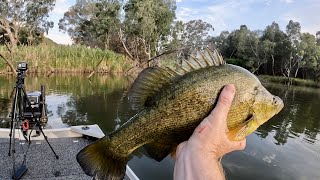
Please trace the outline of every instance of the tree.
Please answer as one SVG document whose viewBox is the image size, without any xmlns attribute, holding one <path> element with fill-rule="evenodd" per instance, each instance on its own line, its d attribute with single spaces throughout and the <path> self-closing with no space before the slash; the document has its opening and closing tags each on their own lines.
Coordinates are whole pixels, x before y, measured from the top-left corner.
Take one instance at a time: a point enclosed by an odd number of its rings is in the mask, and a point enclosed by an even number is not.
<svg viewBox="0 0 320 180">
<path fill-rule="evenodd" d="M 291 54 L 289 59 L 285 64 L 285 68 L 284 75 L 289 78 L 293 75 L 292 73 L 294 69 L 295 67 L 296 69 L 296 73 L 294 74 L 297 74 L 297 71 L 302 67 L 303 63 L 301 63 L 302 58 L 303 60 L 303 55 L 304 53 L 302 49 L 302 47 L 300 43 L 301 39 L 301 27 L 299 22 L 294 22 L 291 19 L 286 27 L 286 32 L 291 43 Z"/>
<path fill-rule="evenodd" d="M 281 33 L 281 31 L 278 24 L 274 22 L 271 25 L 267 26 L 262 37 L 261 36 L 261 41 L 265 41 L 267 46 L 268 43 L 269 50 L 268 52 L 271 58 L 272 64 L 272 74 L 275 75 L 275 57 L 274 59 L 275 53 L 275 48 L 277 43 L 276 40 L 276 36 L 279 36 L 279 33 Z"/>
<path fill-rule="evenodd" d="M 164 43 L 168 42 L 168 36 L 170 32 L 171 25 L 175 17 L 176 4 L 174 0 L 152 0 L 146 1 L 134 0 L 130 0 L 124 5 L 125 16 L 123 24 L 120 30 L 120 39 L 124 48 L 126 52 L 130 57 L 139 61 L 143 62 L 158 54 L 163 47 Z"/>
<path fill-rule="evenodd" d="M 184 56 L 186 56 L 191 53 L 191 50 L 197 48 L 202 48 L 208 44 L 207 40 L 210 38 L 209 33 L 213 29 L 212 25 L 200 19 L 198 20 L 192 20 L 184 24 L 183 29 L 183 31 L 181 33 L 181 40 L 182 46 L 187 47 L 184 52 Z"/>
<path fill-rule="evenodd" d="M 32 36 L 36 31 L 41 33 L 49 31 L 47 30 L 53 27 L 53 23 L 48 21 L 48 13 L 52 10 L 54 6 L 55 0 L 44 0 L 40 1 L 32 0 L 15 1 L 9 0 L 2 0 L 0 4 L 0 29 L 3 34 L 3 38 L 9 39 L 9 42 L 5 41 L 6 46 L 11 55 L 11 60 L 9 60 L 2 55 L 1 56 L 10 67 L 13 73 L 15 69 L 12 64 L 13 59 L 14 51 L 19 42 L 19 36 L 22 29 L 28 32 L 28 35 L 31 41 L 32 40 Z"/>
<path fill-rule="evenodd" d="M 316 34 L 317 41 L 317 45 L 319 45 L 320 47 L 320 32 L 319 30 Z"/>
<path fill-rule="evenodd" d="M 270 48 L 270 43 L 264 43 L 260 42 L 260 38 L 263 32 L 259 31 L 250 31 L 247 27 L 246 25 L 241 25 L 240 28 L 230 33 L 228 37 L 229 50 L 227 49 L 230 54 L 231 51 L 230 58 L 233 57 L 237 59 L 236 65 L 237 64 L 241 66 L 249 68 L 253 73 L 258 72 L 258 71 L 262 65 L 266 63 L 267 59 L 268 52 Z"/>
<path fill-rule="evenodd" d="M 315 74 L 316 74 L 319 58 L 320 57 L 319 50 L 319 46 L 317 46 L 316 38 L 314 35 L 307 33 L 303 33 L 301 36 L 301 40 L 300 45 L 299 47 L 302 52 L 303 50 L 303 55 L 302 59 L 300 63 L 301 64 L 300 67 L 302 67 L 306 69 L 309 69 L 315 72 Z M 298 67 L 295 72 L 295 77 L 297 77 L 298 73 L 299 67 Z"/>
<path fill-rule="evenodd" d="M 94 26 L 94 31 L 96 36 L 99 41 L 104 47 L 105 49 L 109 49 L 111 39 L 117 39 L 118 35 L 120 24 L 120 11 L 121 5 L 119 1 L 117 0 L 108 0 L 110 1 L 101 0 L 95 5 L 98 10 L 95 14 L 92 19 Z"/>
<path fill-rule="evenodd" d="M 93 32 L 91 30 L 91 26 L 93 26 L 93 23 L 91 22 L 91 18 L 93 15 L 97 10 L 95 5 L 96 1 L 92 0 L 77 0 L 75 5 L 71 7 L 70 7 L 68 11 L 64 13 L 64 17 L 59 21 L 59 29 L 68 32 L 74 43 L 79 44 L 85 45 L 93 47 L 95 46 L 96 39 L 94 36 Z"/>
<path fill-rule="evenodd" d="M 110 45 L 111 39 L 117 39 L 117 35 L 120 25 L 120 13 L 121 3 L 117 0 L 78 0 L 74 6 L 73 6 L 65 13 L 63 18 L 59 22 L 59 28 L 69 34 L 75 43 L 84 45 L 92 47 L 97 47 L 105 49 L 109 49 Z"/>
<path fill-rule="evenodd" d="M 230 35 L 229 31 L 222 31 L 219 36 L 216 37 L 212 37 L 212 40 L 215 44 L 217 49 L 218 48 L 220 52 L 223 56 L 224 56 L 229 58 L 232 52 L 232 50 L 230 53 L 230 46 L 229 35 Z"/>
<path fill-rule="evenodd" d="M 317 46 L 316 57 L 317 61 L 317 65 L 314 70 L 315 70 L 315 73 L 314 80 L 320 82 L 320 46 Z"/>
</svg>

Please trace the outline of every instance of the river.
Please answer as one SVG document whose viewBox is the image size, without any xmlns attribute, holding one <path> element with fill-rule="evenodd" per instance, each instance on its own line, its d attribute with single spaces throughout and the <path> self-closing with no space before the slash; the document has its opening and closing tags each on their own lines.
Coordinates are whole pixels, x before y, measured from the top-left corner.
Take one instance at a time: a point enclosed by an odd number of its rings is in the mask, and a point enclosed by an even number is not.
<svg viewBox="0 0 320 180">
<path fill-rule="evenodd" d="M 263 125 L 255 132 L 251 135 L 247 137 L 247 146 L 244 151 L 234 152 L 224 156 L 222 161 L 226 175 L 228 180 L 281 179 L 320 179 L 320 89 L 316 89 L 299 87 L 289 87 L 277 84 L 265 84 L 266 88 L 283 99 L 285 104 L 284 109 L 276 116 Z M 49 77 L 27 77 L 25 83 L 27 91 L 39 90 L 42 83 L 47 87 L 47 99 L 49 120 L 46 128 L 51 128 L 66 127 L 71 125 L 88 124 L 98 124 L 106 134 L 111 132 L 117 128 L 135 113 L 129 109 L 125 94 L 133 79 L 119 76 L 95 76 L 89 81 L 85 76 L 73 75 L 66 75 L 62 76 L 56 75 Z M 141 155 L 130 160 L 129 165 L 141 180 L 155 180 L 172 179 L 174 162 L 169 156 L 160 163 Z M 15 84 L 15 77 L 0 76 L 0 123 L 1 127 L 8 127 L 7 116 L 10 111 L 12 91 Z"/>
</svg>

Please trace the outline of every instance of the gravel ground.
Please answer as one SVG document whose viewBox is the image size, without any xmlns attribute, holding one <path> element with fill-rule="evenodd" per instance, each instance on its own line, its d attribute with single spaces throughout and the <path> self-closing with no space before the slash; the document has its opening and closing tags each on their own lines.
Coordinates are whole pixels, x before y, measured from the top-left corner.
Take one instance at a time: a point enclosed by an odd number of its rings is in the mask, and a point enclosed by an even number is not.
<svg viewBox="0 0 320 180">
<path fill-rule="evenodd" d="M 85 146 L 93 141 L 83 138 L 60 138 L 58 139 L 49 139 L 50 143 L 60 158 L 57 160 L 54 155 L 47 143 L 43 140 L 37 141 L 32 141 L 27 157 L 26 165 L 28 169 L 21 179 L 26 180 L 40 180 L 44 179 L 53 180 L 62 180 L 66 179 L 71 180 L 89 180 L 93 179 L 85 175 L 76 160 L 76 154 Z M 12 158 L 8 156 L 9 142 L 9 138 L 0 138 L 0 179 L 11 179 L 12 167 Z M 22 163 L 24 153 L 27 149 L 27 144 L 22 140 L 16 140 L 16 168 L 20 167 Z"/>
</svg>

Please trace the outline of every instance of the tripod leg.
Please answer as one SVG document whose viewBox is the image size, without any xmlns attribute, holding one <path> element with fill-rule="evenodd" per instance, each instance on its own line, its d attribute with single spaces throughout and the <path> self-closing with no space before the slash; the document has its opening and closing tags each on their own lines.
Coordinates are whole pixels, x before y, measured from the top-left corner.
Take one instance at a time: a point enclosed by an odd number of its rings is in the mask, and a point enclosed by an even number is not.
<svg viewBox="0 0 320 180">
<path fill-rule="evenodd" d="M 14 133 L 14 129 L 12 128 L 15 128 L 14 122 L 16 119 L 16 111 L 15 113 L 16 109 L 17 97 L 18 90 L 15 86 L 15 89 L 14 100 L 12 106 L 11 118 L 10 131 L 9 135 L 10 139 L 9 142 L 10 140 L 9 145 L 9 151 L 8 156 L 11 156 L 12 138 L 12 133 Z"/>
<path fill-rule="evenodd" d="M 43 131 L 40 122 L 39 124 L 39 120 L 35 120 L 38 121 L 36 123 L 40 131 L 44 137 L 50 148 L 54 154 L 57 160 L 58 158 L 59 160 L 59 156 L 58 156 L 49 142 L 46 135 L 45 135 Z"/>
<path fill-rule="evenodd" d="M 9 142 L 10 140 L 9 145 L 9 149 L 8 156 L 11 156 L 11 150 L 12 136 L 13 126 L 13 122 L 11 122 L 10 128 L 9 139 L 10 139 Z"/>
</svg>

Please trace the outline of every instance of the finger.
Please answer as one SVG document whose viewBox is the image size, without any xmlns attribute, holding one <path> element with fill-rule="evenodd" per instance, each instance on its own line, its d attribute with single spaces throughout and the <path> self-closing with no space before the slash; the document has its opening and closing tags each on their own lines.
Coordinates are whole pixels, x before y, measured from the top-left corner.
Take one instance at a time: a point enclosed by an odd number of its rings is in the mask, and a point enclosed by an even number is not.
<svg viewBox="0 0 320 180">
<path fill-rule="evenodd" d="M 225 86 L 220 94 L 218 101 L 216 106 L 210 114 L 209 117 L 209 121 L 216 119 L 221 120 L 226 120 L 230 108 L 235 94 L 235 89 L 234 85 L 230 84 L 229 84 Z"/>
<path fill-rule="evenodd" d="M 240 141 L 230 141 L 231 143 L 231 151 L 239 150 L 243 150 L 246 146 L 246 139 L 244 139 Z"/>
</svg>

